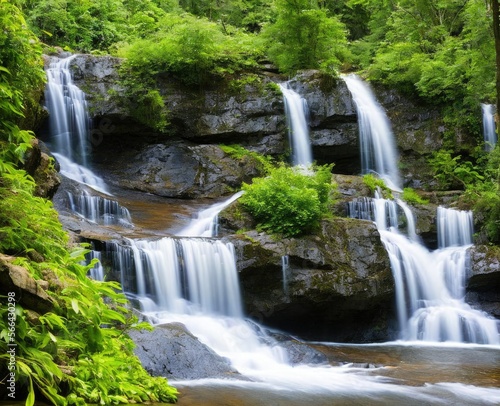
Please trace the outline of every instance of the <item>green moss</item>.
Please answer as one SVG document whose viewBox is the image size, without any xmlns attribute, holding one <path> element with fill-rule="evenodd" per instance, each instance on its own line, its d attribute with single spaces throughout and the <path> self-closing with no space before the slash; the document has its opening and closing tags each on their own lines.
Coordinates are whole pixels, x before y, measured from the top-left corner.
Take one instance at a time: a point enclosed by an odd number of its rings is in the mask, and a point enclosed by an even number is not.
<svg viewBox="0 0 500 406">
<path fill-rule="evenodd" d="M 414 189 L 410 188 L 404 188 L 401 197 L 405 202 L 412 204 L 428 204 L 430 200 L 422 198 Z"/>
<path fill-rule="evenodd" d="M 375 191 L 380 191 L 383 197 L 389 199 L 393 199 L 392 191 L 385 183 L 382 179 L 379 178 L 372 174 L 367 174 L 363 176 L 363 181 L 365 185 L 369 188 L 372 193 L 375 193 Z"/>
</svg>

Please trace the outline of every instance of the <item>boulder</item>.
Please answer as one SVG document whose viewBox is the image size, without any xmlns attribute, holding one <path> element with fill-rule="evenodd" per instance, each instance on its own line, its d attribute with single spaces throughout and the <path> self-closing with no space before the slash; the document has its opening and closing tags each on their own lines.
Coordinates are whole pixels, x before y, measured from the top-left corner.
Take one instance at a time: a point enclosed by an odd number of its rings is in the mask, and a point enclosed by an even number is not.
<svg viewBox="0 0 500 406">
<path fill-rule="evenodd" d="M 24 308 L 33 310 L 40 314 L 53 310 L 54 306 L 54 302 L 46 292 L 49 287 L 49 283 L 43 280 L 35 280 L 27 269 L 21 266 L 13 264 L 15 258 L 0 253 L 0 295 L 7 296 L 10 292 L 15 294 L 16 303 L 20 304 Z"/>
<path fill-rule="evenodd" d="M 495 246 L 478 245 L 474 246 L 469 249 L 470 261 L 470 273 L 466 285 L 466 301 L 476 307 L 500 319 L 500 248 Z"/>
<path fill-rule="evenodd" d="M 35 196 L 47 198 L 51 199 L 57 191 L 61 181 L 52 158 L 49 151 L 42 141 L 35 138 L 31 140 L 31 146 L 26 155 L 24 163 L 24 168 L 28 174 L 32 176 L 36 185 L 34 192 Z"/>
<path fill-rule="evenodd" d="M 246 312 L 253 319 L 268 326 L 296 334 L 307 339 L 360 342 L 387 340 L 393 333 L 392 328 L 394 285 L 389 260 L 373 222 L 343 218 L 334 218 L 322 221 L 320 230 L 314 234 L 298 238 L 278 238 L 255 231 L 248 231 L 225 237 L 235 245 L 238 267 Z"/>
<path fill-rule="evenodd" d="M 144 367 L 152 376 L 161 376 L 177 380 L 185 380 L 211 378 L 238 378 L 239 374 L 230 364 L 228 360 L 218 355 L 194 336 L 181 323 L 170 323 L 157 326 L 152 331 L 142 330 L 133 330 L 128 333 L 136 345 L 135 352 Z"/>
<path fill-rule="evenodd" d="M 182 142 L 168 144 L 159 144 L 149 145 L 140 152 L 132 156 L 126 157 L 106 168 L 106 180 L 123 188 L 137 190 L 165 197 L 180 198 L 214 198 L 227 195 L 240 188 L 243 182 L 251 182 L 252 178 L 261 175 L 258 163 L 252 157 L 235 158 L 227 154 L 218 145 L 195 145 Z"/>
</svg>

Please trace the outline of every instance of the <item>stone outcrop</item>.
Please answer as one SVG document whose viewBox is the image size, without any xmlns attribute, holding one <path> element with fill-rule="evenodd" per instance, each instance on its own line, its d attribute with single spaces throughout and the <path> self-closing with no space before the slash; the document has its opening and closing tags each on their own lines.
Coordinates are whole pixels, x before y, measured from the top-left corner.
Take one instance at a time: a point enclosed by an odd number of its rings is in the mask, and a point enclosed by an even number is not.
<svg viewBox="0 0 500 406">
<path fill-rule="evenodd" d="M 165 196 L 172 196 L 172 188 L 186 181 L 186 176 L 201 176 L 196 167 L 221 159 L 210 146 L 221 144 L 239 144 L 251 150 L 273 156 L 285 156 L 289 150 L 282 97 L 275 84 L 287 81 L 285 77 L 263 71 L 255 81 L 234 86 L 230 83 L 208 85 L 203 88 L 189 88 L 165 75 L 157 76 L 158 87 L 168 111 L 169 126 L 164 134 L 136 122 L 130 112 L 134 107 L 134 100 L 122 103 L 128 97 L 117 73 L 122 60 L 117 58 L 78 55 L 72 63 L 75 83 L 87 93 L 89 105 L 94 121 L 92 140 L 95 163 L 101 164 L 100 169 L 115 168 L 109 177 L 113 177 L 132 161 L 140 168 L 138 173 L 132 173 L 130 181 L 126 186 Z M 288 85 L 308 101 L 312 146 L 315 159 L 320 163 L 335 163 L 335 172 L 345 174 L 359 174 L 360 167 L 357 115 L 355 105 L 343 80 L 328 78 L 315 71 L 305 71 L 288 80 Z M 442 136 L 446 128 L 437 109 L 430 110 L 416 100 L 378 86 L 374 89 L 381 104 L 387 111 L 392 122 L 403 165 L 403 175 L 407 184 L 413 187 L 427 187 L 434 182 L 425 158 L 441 145 Z M 174 146 L 187 153 L 187 158 L 175 163 L 176 167 L 167 182 L 148 182 L 144 173 L 158 173 L 158 161 L 167 162 L 172 159 L 169 148 Z M 212 197 L 227 190 L 224 186 L 221 190 L 181 193 L 182 197 Z M 229 165 L 226 176 L 239 177 Z"/>
<path fill-rule="evenodd" d="M 0 254 L 0 295 L 6 296 L 10 293 L 14 293 L 16 302 L 25 308 L 41 314 L 51 311 L 54 307 L 54 302 L 45 291 L 49 288 L 49 282 L 42 280 L 36 280 L 31 276 L 30 272 L 21 266 L 12 263 L 16 258 Z"/>
<path fill-rule="evenodd" d="M 24 168 L 28 174 L 32 176 L 36 184 L 34 192 L 35 196 L 48 198 L 51 199 L 57 191 L 61 181 L 52 160 L 50 153 L 43 143 L 39 140 L 34 138 L 31 142 L 31 147 L 26 155 L 24 163 Z"/>
<path fill-rule="evenodd" d="M 211 378 L 238 378 L 239 374 L 230 364 L 228 360 L 218 355 L 194 336 L 180 323 L 172 323 L 158 326 L 152 331 L 140 330 L 133 330 L 128 333 L 136 344 L 135 353 L 141 361 L 144 368 L 153 376 L 161 376 L 181 380 Z"/>
<path fill-rule="evenodd" d="M 253 319 L 266 325 L 297 334 L 305 338 L 363 342 L 385 340 L 391 336 L 393 327 L 388 320 L 392 314 L 394 287 L 388 256 L 382 244 L 377 230 L 372 222 L 341 218 L 322 221 L 320 230 L 313 235 L 296 238 L 278 239 L 265 233 L 250 231 L 227 237 L 235 246 L 246 312 Z M 231 213 L 222 212 L 220 222 L 231 222 Z M 284 270 L 283 263 L 285 255 L 287 262 Z"/>
<path fill-rule="evenodd" d="M 500 319 L 500 248 L 483 245 L 478 246 L 474 246 L 469 250 L 470 258 L 470 274 L 467 281 L 466 286 L 467 293 L 466 300 L 476 307 Z"/>
</svg>

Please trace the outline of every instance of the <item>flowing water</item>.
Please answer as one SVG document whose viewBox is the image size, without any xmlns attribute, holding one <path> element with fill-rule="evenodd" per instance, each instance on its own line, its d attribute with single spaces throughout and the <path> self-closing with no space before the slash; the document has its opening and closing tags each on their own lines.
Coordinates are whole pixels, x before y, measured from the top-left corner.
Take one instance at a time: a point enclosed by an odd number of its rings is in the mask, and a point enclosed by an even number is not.
<svg viewBox="0 0 500 406">
<path fill-rule="evenodd" d="M 67 192 L 69 207 L 71 211 L 94 223 L 105 225 L 119 225 L 125 227 L 132 227 L 132 222 L 129 210 L 121 205 L 116 201 L 101 196 L 89 194 L 85 189 L 80 194 L 76 195 L 70 192 Z"/>
<path fill-rule="evenodd" d="M 123 243 L 106 242 L 106 254 L 111 260 L 113 268 L 121 273 L 122 285 L 128 296 L 140 306 L 144 314 L 154 323 L 181 322 L 197 337 L 220 355 L 228 358 L 245 379 L 239 380 L 227 380 L 171 381 L 183 391 L 178 405 L 285 405 L 290 406 L 307 404 L 316 405 L 417 405 L 500 404 L 500 390 L 492 386 L 500 386 L 500 380 L 490 371 L 494 383 L 482 383 L 478 386 L 470 385 L 468 380 L 440 378 L 425 380 L 426 384 L 413 384 L 390 374 L 391 368 L 399 369 L 402 365 L 377 365 L 370 369 L 347 362 L 315 366 L 290 364 L 285 350 L 263 328 L 244 318 L 233 244 L 207 237 L 217 235 L 213 225 L 219 211 L 237 198 L 236 194 L 230 199 L 199 214 L 199 218 L 178 234 L 184 237 L 166 237 L 155 239 L 125 239 Z M 402 274 L 409 265 L 399 261 L 408 247 L 414 248 L 419 261 L 426 251 L 418 242 L 411 213 L 405 205 L 378 199 L 362 201 L 355 209 L 361 213 L 360 218 L 370 219 L 380 224 L 380 233 L 389 251 L 393 249 L 398 260 Z M 404 293 L 400 299 L 406 312 L 400 319 L 407 338 L 421 340 L 420 322 L 417 322 L 416 338 L 412 338 L 413 315 L 417 310 L 430 308 L 435 299 L 411 293 L 408 299 Z M 388 163 L 373 169 L 396 185 L 400 185 L 398 178 Z M 409 238 L 395 231 L 399 228 L 398 207 L 408 215 L 405 224 Z M 454 293 L 449 293 L 446 300 L 464 310 L 459 286 Z M 96 280 L 104 277 L 102 268 L 97 265 L 89 272 Z M 329 355 L 333 348 L 331 344 L 317 344 Z M 58 152 L 70 162 L 74 163 L 62 147 Z M 286 290 L 286 260 L 283 269 L 283 289 Z M 310 163 L 311 157 L 295 162 L 300 165 Z M 474 353 L 474 348 L 465 346 L 462 351 Z M 447 284 L 444 277 L 439 280 L 441 288 Z M 287 115 L 303 114 L 305 109 L 296 107 L 299 112 Z M 371 129 L 372 138 L 381 131 Z M 98 257 L 102 253 L 91 252 L 90 257 Z M 498 357 L 498 350 L 494 347 L 491 353 Z M 427 360 L 427 364 L 432 368 L 434 360 Z M 296 145 L 295 150 L 303 151 L 302 147 Z M 462 256 L 454 261 L 461 264 Z M 61 64 L 61 69 L 67 69 L 67 65 Z"/>
<path fill-rule="evenodd" d="M 89 136 L 91 123 L 85 98 L 85 93 L 73 83 L 70 68 L 70 64 L 77 55 L 61 59 L 55 58 L 46 71 L 47 81 L 45 94 L 46 106 L 49 112 L 49 146 L 54 156 L 60 164 L 62 174 L 71 179 L 89 186 L 103 193 L 107 193 L 107 187 L 104 181 L 89 168 L 89 158 L 91 147 Z"/>
<path fill-rule="evenodd" d="M 308 116 L 308 110 L 307 101 L 285 84 L 279 84 L 283 94 L 289 139 L 292 155 L 292 164 L 295 166 L 299 165 L 304 166 L 309 166 L 312 162 L 312 150 L 309 137 L 309 132 L 307 116 Z"/>
<path fill-rule="evenodd" d="M 222 202 L 212 205 L 206 209 L 200 211 L 195 218 L 191 220 L 190 224 L 175 234 L 179 236 L 194 237 L 198 236 L 201 237 L 217 237 L 218 233 L 218 213 L 240 197 L 244 193 L 241 191 L 232 196 L 228 199 Z"/>
<path fill-rule="evenodd" d="M 481 104 L 482 110 L 483 132 L 484 139 L 485 143 L 485 151 L 491 151 L 497 143 L 497 138 L 495 122 L 494 114 L 495 116 L 494 107 L 496 106 L 489 104 Z"/>
<path fill-rule="evenodd" d="M 397 152 L 390 123 L 384 111 L 376 99 L 369 86 L 355 74 L 342 76 L 352 96 L 357 108 L 359 131 L 360 150 L 362 167 L 362 174 L 374 172 L 384 179 L 389 187 L 398 191 L 401 187 L 399 172 L 397 168 Z"/>
</svg>

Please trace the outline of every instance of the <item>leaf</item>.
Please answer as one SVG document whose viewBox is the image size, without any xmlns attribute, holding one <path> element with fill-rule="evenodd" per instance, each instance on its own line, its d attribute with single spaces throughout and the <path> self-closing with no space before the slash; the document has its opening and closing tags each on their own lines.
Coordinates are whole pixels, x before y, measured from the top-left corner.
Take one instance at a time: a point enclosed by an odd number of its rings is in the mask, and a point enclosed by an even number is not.
<svg viewBox="0 0 500 406">
<path fill-rule="evenodd" d="M 78 314 L 80 311 L 79 307 L 78 302 L 76 299 L 72 299 L 71 301 L 71 305 L 74 311 Z"/>
</svg>

